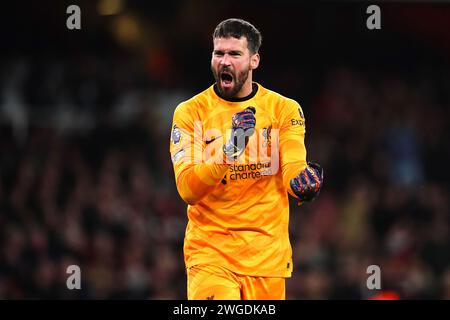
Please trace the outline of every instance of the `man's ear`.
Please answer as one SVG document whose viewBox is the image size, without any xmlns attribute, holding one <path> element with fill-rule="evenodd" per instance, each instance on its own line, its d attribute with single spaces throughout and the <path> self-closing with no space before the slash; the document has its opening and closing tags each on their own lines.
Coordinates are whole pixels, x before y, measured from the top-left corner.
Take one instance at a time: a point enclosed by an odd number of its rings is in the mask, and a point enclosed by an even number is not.
<svg viewBox="0 0 450 320">
<path fill-rule="evenodd" d="M 259 53 L 256 53 L 252 55 L 251 58 L 250 62 L 250 66 L 252 70 L 257 68 L 259 65 L 260 60 L 260 56 Z"/>
</svg>

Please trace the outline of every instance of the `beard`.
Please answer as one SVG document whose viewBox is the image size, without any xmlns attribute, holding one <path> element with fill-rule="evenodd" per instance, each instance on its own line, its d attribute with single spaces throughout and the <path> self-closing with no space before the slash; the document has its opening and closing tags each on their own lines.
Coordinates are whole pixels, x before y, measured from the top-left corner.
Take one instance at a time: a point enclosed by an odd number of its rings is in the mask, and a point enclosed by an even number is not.
<svg viewBox="0 0 450 320">
<path fill-rule="evenodd" d="M 250 68 L 248 67 L 237 74 L 226 67 L 224 67 L 217 71 L 212 67 L 211 68 L 212 72 L 214 76 L 217 86 L 219 92 L 223 98 L 227 99 L 231 99 L 235 97 L 239 92 L 248 78 L 250 70 Z M 224 86 L 223 81 L 226 76 L 227 80 L 231 79 L 231 86 Z"/>
</svg>

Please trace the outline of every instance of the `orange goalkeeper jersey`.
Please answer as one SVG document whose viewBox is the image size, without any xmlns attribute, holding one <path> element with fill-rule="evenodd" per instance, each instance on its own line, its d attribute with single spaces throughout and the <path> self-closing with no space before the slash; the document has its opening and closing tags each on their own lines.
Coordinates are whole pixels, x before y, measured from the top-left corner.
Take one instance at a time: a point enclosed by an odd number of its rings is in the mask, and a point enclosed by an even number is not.
<svg viewBox="0 0 450 320">
<path fill-rule="evenodd" d="M 185 236 L 184 249 L 186 267 L 201 264 L 218 265 L 242 275 L 273 277 L 289 277 L 292 272 L 292 251 L 288 233 L 289 213 L 288 192 L 293 195 L 289 184 L 290 180 L 306 167 L 306 151 L 304 143 L 305 121 L 301 107 L 297 102 L 265 88 L 259 84 L 253 82 L 253 93 L 246 98 L 230 101 L 220 98 L 213 86 L 190 99 L 179 104 L 174 112 L 170 148 L 178 192 L 187 204 L 188 223 Z M 221 148 L 230 136 L 232 115 L 250 106 L 255 108 L 256 125 L 254 134 L 250 137 L 244 154 L 233 163 L 225 159 Z"/>
</svg>

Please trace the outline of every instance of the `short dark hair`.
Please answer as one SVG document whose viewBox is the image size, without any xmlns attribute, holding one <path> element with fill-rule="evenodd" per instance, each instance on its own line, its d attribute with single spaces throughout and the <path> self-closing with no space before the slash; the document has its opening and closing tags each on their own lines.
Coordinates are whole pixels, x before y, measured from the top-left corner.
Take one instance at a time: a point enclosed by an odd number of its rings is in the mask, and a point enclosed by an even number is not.
<svg viewBox="0 0 450 320">
<path fill-rule="evenodd" d="M 260 31 L 257 29 L 250 23 L 242 19 L 230 18 L 219 23 L 215 29 L 213 35 L 213 39 L 218 38 L 227 38 L 232 37 L 238 39 L 242 37 L 246 37 L 248 44 L 248 49 L 252 54 L 257 53 L 261 45 L 262 37 Z"/>
</svg>

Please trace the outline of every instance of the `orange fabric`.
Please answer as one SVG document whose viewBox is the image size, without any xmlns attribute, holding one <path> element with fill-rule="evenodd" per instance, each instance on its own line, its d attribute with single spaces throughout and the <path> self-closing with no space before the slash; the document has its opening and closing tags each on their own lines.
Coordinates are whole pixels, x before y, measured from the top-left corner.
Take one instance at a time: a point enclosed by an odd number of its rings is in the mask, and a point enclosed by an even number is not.
<svg viewBox="0 0 450 320">
<path fill-rule="evenodd" d="M 236 274 L 222 267 L 208 265 L 192 266 L 187 270 L 188 280 L 188 299 L 191 300 L 285 300 L 285 279 L 280 277 L 276 278 L 264 277 L 255 277 Z"/>
<path fill-rule="evenodd" d="M 258 90 L 255 96 L 246 101 L 236 102 L 226 101 L 217 96 L 212 87 L 179 105 L 174 112 L 170 150 L 172 158 L 177 188 L 181 197 L 187 202 L 188 225 L 186 230 L 184 246 L 185 262 L 187 267 L 202 264 L 222 266 L 235 273 L 263 277 L 289 277 L 292 272 L 292 252 L 288 233 L 289 213 L 288 192 L 290 192 L 290 179 L 306 168 L 306 151 L 304 143 L 305 123 L 300 105 L 296 102 L 267 89 L 258 84 Z M 230 132 L 232 115 L 252 105 L 256 110 L 256 123 L 255 132 L 250 138 L 245 153 L 235 163 L 226 163 L 221 148 L 229 136 Z"/>
</svg>

